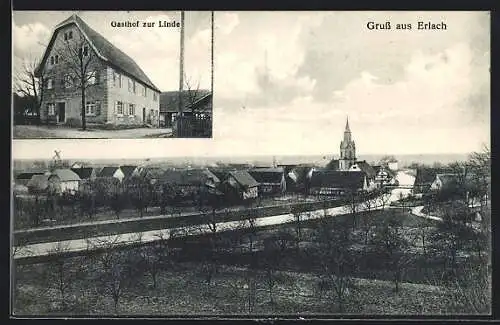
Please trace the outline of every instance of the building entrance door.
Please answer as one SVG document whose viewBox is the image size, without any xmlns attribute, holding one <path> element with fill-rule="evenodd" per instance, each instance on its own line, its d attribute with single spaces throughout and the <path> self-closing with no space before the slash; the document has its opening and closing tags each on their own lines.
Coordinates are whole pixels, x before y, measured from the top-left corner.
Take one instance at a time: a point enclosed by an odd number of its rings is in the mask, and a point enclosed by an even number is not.
<svg viewBox="0 0 500 325">
<path fill-rule="evenodd" d="M 64 102 L 60 102 L 59 104 L 58 102 L 58 107 L 57 111 L 58 115 L 58 122 L 60 123 L 64 123 L 65 121 L 65 104 Z"/>
</svg>

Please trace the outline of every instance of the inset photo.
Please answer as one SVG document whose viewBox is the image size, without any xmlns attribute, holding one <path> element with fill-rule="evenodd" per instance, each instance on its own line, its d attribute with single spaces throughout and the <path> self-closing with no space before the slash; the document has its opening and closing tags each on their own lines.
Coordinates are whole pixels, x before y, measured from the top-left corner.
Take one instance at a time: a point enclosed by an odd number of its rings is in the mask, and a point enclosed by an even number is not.
<svg viewBox="0 0 500 325">
<path fill-rule="evenodd" d="M 13 44 L 13 139 L 71 138 L 210 138 L 212 134 L 212 12 L 170 12 L 80 11 L 76 12 L 62 11 L 13 11 Z"/>
</svg>

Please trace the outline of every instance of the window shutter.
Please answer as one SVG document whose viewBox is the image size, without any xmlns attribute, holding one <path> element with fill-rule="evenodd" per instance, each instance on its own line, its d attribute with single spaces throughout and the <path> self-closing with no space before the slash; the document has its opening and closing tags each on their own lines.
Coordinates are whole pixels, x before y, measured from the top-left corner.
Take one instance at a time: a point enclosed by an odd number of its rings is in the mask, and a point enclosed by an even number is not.
<svg viewBox="0 0 500 325">
<path fill-rule="evenodd" d="M 100 83 L 100 72 L 99 70 L 95 70 L 95 83 L 98 84 Z"/>
<path fill-rule="evenodd" d="M 95 108 L 95 112 L 96 116 L 99 116 L 101 113 L 101 103 L 100 101 L 96 101 L 95 104 L 96 104 Z"/>
</svg>

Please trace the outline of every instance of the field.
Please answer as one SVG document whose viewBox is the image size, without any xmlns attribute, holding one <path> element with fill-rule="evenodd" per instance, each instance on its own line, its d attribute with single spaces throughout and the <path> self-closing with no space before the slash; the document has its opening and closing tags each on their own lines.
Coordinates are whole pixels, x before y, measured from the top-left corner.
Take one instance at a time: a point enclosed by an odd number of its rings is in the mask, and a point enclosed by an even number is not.
<svg viewBox="0 0 500 325">
<path fill-rule="evenodd" d="M 155 282 L 149 268 L 120 279 L 120 291 L 116 309 L 111 282 L 107 281 L 104 261 L 111 261 L 109 253 L 76 257 L 37 264 L 16 265 L 14 310 L 16 315 L 48 314 L 53 315 L 206 315 L 273 314 L 302 315 L 339 313 L 338 298 L 324 287 L 325 276 L 318 258 L 308 250 L 314 246 L 314 232 L 321 226 L 318 221 L 308 221 L 301 224 L 302 239 L 296 247 L 292 236 L 296 230 L 294 225 L 274 226 L 259 230 L 251 236 L 244 230 L 222 233 L 215 254 L 206 255 L 207 235 L 171 241 L 163 252 L 168 252 L 168 261 L 157 265 Z M 369 315 L 420 315 L 488 313 L 490 297 L 487 287 L 473 288 L 480 307 L 466 299 L 463 287 L 459 291 L 454 283 L 441 280 L 443 268 L 439 254 L 423 253 L 419 246 L 417 229 L 426 229 L 431 233 L 438 226 L 399 210 L 358 214 L 358 223 L 354 226 L 351 254 L 357 267 L 348 275 L 352 282 L 344 298 L 342 313 Z M 365 222 L 370 219 L 372 229 L 396 216 L 401 222 L 402 233 L 413 244 L 404 254 L 413 261 L 406 266 L 398 291 L 394 288 L 393 271 L 385 262 L 380 252 L 368 250 L 363 233 Z M 266 265 L 271 255 L 265 247 L 267 239 L 284 234 L 289 234 L 284 256 L 272 273 Z M 114 252 L 136 257 L 142 254 L 139 247 Z M 473 257 L 458 259 L 459 267 L 476 263 Z M 208 255 L 217 263 L 212 274 L 209 267 Z M 347 216 L 340 216 L 338 222 L 350 222 Z M 126 267 L 123 271 L 128 274 L 132 270 Z M 61 298 L 61 287 L 65 291 Z"/>
</svg>

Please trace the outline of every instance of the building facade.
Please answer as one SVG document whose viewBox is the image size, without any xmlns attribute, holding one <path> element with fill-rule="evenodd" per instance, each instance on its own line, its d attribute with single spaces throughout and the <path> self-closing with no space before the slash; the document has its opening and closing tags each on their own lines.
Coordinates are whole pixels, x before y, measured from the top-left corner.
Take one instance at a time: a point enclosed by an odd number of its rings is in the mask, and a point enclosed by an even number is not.
<svg viewBox="0 0 500 325">
<path fill-rule="evenodd" d="M 347 119 L 344 133 L 344 137 L 340 144 L 340 150 L 339 169 L 344 171 L 349 170 L 351 166 L 355 164 L 356 160 L 356 149 L 354 140 L 352 139 L 352 135 L 349 127 L 349 123 Z"/>
<path fill-rule="evenodd" d="M 90 124 L 143 125 L 159 126 L 159 97 L 161 92 L 151 81 L 133 59 L 127 55 L 86 24 L 78 15 L 73 15 L 56 26 L 40 64 L 35 71 L 36 76 L 43 79 L 44 94 L 40 114 L 41 121 L 47 123 L 66 124 L 74 127 L 82 122 L 82 106 L 85 110 L 86 122 Z M 84 89 L 86 99 L 82 100 L 82 89 Z"/>
</svg>

